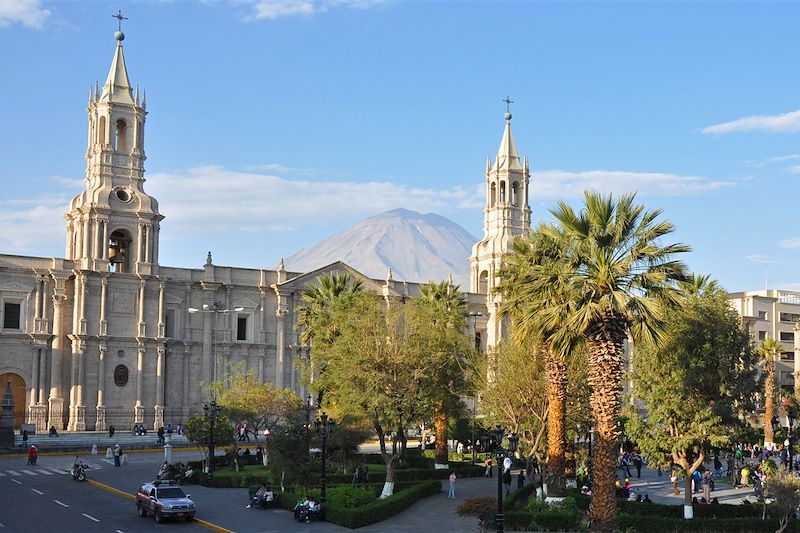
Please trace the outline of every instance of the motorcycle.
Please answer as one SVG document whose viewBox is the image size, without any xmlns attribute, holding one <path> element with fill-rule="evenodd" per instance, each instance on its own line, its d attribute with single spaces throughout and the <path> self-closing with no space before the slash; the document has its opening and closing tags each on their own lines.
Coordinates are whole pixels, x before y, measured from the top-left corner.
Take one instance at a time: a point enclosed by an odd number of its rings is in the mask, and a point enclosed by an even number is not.
<svg viewBox="0 0 800 533">
<path fill-rule="evenodd" d="M 72 468 L 70 473 L 73 480 L 78 481 L 86 481 L 86 470 L 88 470 L 88 465 L 87 465 L 76 458 L 76 460 Z"/>
</svg>

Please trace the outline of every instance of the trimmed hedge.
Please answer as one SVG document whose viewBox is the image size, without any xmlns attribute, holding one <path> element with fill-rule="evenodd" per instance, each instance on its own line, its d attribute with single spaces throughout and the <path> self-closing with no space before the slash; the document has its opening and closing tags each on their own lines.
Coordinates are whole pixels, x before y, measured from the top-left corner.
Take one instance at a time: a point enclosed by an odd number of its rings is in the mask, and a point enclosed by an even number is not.
<svg viewBox="0 0 800 533">
<path fill-rule="evenodd" d="M 742 518 L 731 518 L 719 519 L 697 518 L 691 520 L 677 519 L 658 516 L 648 516 L 646 520 L 640 515 L 619 514 L 617 522 L 618 528 L 623 531 L 628 531 L 652 533 L 680 533 L 684 532 L 727 533 L 748 533 L 778 530 L 778 519 Z M 797 521 L 791 521 L 785 531 L 795 533 L 800 531 Z"/>
<path fill-rule="evenodd" d="M 441 491 L 441 483 L 437 480 L 428 480 L 416 484 L 408 488 L 397 491 L 391 497 L 373 502 L 361 507 L 353 508 L 339 507 L 328 503 L 324 509 L 326 521 L 345 527 L 353 529 L 382 521 L 403 511 L 419 500 Z"/>
<path fill-rule="evenodd" d="M 515 509 L 523 507 L 526 505 L 532 494 L 535 494 L 535 488 L 533 484 L 527 484 L 520 489 L 510 492 L 508 496 L 505 497 L 503 504 L 504 511 L 511 511 Z"/>
</svg>

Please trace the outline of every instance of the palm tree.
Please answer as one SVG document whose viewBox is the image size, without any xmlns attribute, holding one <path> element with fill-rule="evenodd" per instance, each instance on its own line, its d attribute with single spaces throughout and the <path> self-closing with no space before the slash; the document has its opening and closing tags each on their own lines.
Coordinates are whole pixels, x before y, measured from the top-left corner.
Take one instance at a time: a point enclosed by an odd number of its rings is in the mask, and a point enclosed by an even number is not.
<svg viewBox="0 0 800 533">
<path fill-rule="evenodd" d="M 574 346 L 575 336 L 563 327 L 564 316 L 559 320 L 553 320 L 543 311 L 548 308 L 557 309 L 563 313 L 569 313 L 568 296 L 564 291 L 566 277 L 570 272 L 565 266 L 563 251 L 570 245 L 563 240 L 563 235 L 555 228 L 542 225 L 526 239 L 520 239 L 514 242 L 512 252 L 504 258 L 504 263 L 499 275 L 501 281 L 496 290 L 504 296 L 500 311 L 501 316 L 509 316 L 512 321 L 512 339 L 519 345 L 533 345 L 544 356 L 547 380 L 547 461 L 546 476 L 549 496 L 560 497 L 565 496 L 566 403 L 567 377 L 567 358 Z M 527 339 L 537 339 L 536 343 L 530 344 Z"/>
<path fill-rule="evenodd" d="M 673 231 L 673 225 L 667 221 L 658 221 L 661 210 L 646 211 L 643 206 L 634 204 L 635 195 L 624 195 L 618 199 L 592 191 L 585 191 L 585 207 L 579 213 L 563 201 L 551 212 L 557 221 L 554 229 L 570 243 L 562 260 L 570 273 L 563 288 L 570 297 L 567 301 L 542 310 L 552 321 L 567 315 L 563 327 L 584 335 L 589 359 L 589 384 L 592 389 L 590 403 L 596 430 L 595 453 L 593 457 L 594 482 L 590 513 L 591 531 L 610 532 L 614 527 L 616 508 L 614 482 L 619 444 L 624 345 L 629 333 L 636 339 L 657 338 L 666 309 L 677 303 L 680 294 L 674 283 L 687 279 L 687 269 L 683 263 L 672 259 L 674 255 L 689 251 L 688 246 L 681 244 L 662 245 L 659 241 Z"/>
<path fill-rule="evenodd" d="M 772 425 L 775 410 L 774 407 L 774 401 L 776 392 L 775 373 L 775 361 L 782 351 L 782 345 L 775 339 L 769 338 L 762 341 L 758 347 L 757 352 L 760 358 L 760 364 L 764 374 L 764 444 L 774 442 L 774 437 Z"/>
<path fill-rule="evenodd" d="M 306 370 L 313 374 L 313 368 L 321 369 L 325 366 L 323 352 L 336 336 L 336 326 L 331 319 L 332 309 L 336 306 L 345 304 L 358 294 L 363 291 L 363 283 L 348 273 L 330 272 L 316 278 L 317 284 L 307 288 L 300 297 L 305 305 L 298 310 L 298 318 L 294 328 L 301 330 L 299 336 L 300 343 L 304 345 L 314 344 L 316 348 L 311 350 L 311 368 Z"/>
<path fill-rule="evenodd" d="M 466 300 L 458 285 L 453 285 L 451 280 L 439 282 L 429 281 L 429 284 L 420 286 L 420 299 L 424 304 L 433 306 L 437 311 L 437 316 L 441 315 L 441 325 L 447 328 L 456 327 L 463 330 L 464 320 L 467 315 Z M 448 465 L 447 429 L 449 413 L 454 408 L 453 401 L 458 398 L 451 394 L 450 384 L 442 382 L 452 377 L 449 372 L 439 372 L 437 376 L 438 385 L 436 389 L 442 392 L 437 400 L 434 416 L 435 446 L 435 463 L 441 465 Z"/>
</svg>

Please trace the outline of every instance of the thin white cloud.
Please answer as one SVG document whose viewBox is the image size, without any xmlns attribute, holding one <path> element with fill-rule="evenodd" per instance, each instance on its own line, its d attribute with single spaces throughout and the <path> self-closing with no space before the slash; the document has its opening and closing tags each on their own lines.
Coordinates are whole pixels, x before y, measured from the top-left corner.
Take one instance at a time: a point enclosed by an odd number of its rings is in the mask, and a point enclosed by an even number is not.
<svg viewBox="0 0 800 533">
<path fill-rule="evenodd" d="M 535 198 L 580 198 L 585 190 L 592 189 L 618 194 L 636 192 L 643 196 L 685 196 L 715 191 L 735 185 L 730 181 L 714 180 L 699 176 L 687 176 L 665 173 L 598 170 L 575 172 L 557 169 L 535 172 L 532 178 L 531 192 Z"/>
<path fill-rule="evenodd" d="M 796 174 L 800 174 L 800 165 L 795 165 L 791 166 L 786 168 L 788 169 L 786 169 L 789 173 Z"/>
<path fill-rule="evenodd" d="M 759 264 L 777 264 L 780 262 L 770 256 L 763 254 L 754 254 L 752 255 L 748 255 L 744 257 L 747 262 Z"/>
<path fill-rule="evenodd" d="M 321 225 L 368 216 L 399 207 L 404 207 L 422 212 L 441 212 L 453 209 L 476 209 L 482 207 L 483 202 L 477 188 L 453 187 L 445 189 L 415 188 L 391 182 L 316 181 L 305 179 L 292 180 L 272 175 L 234 171 L 216 166 L 190 168 L 186 172 L 150 174 L 148 181 L 148 192 L 159 200 L 161 210 L 168 217 L 170 227 L 180 229 L 203 228 L 209 231 L 283 231 Z"/>
<path fill-rule="evenodd" d="M 481 182 L 452 187 L 412 187 L 388 180 L 359 182 L 343 179 L 321 179 L 328 173 L 321 170 L 317 176 L 288 178 L 265 172 L 236 171 L 217 166 L 203 166 L 175 172 L 157 172 L 148 175 L 146 190 L 159 201 L 161 211 L 167 218 L 163 238 L 168 239 L 187 233 L 218 234 L 237 232 L 284 232 L 314 230 L 348 221 L 356 222 L 363 218 L 400 207 L 422 212 L 449 213 L 466 210 L 477 212 L 485 205 L 485 185 Z M 587 188 L 617 193 L 634 192 L 651 196 L 675 196 L 697 194 L 717 190 L 734 184 L 700 177 L 657 173 L 595 170 L 584 172 L 548 170 L 534 173 L 531 188 L 534 199 L 579 198 Z M 0 248 L 18 253 L 36 253 L 50 255 L 64 246 L 64 215 L 70 198 L 85 186 L 78 180 L 55 177 L 50 180 L 63 193 L 30 198 L 0 200 L 0 223 L 5 229 L 0 235 Z M 269 168 L 307 172 L 312 169 L 295 169 L 271 163 Z"/>
<path fill-rule="evenodd" d="M 719 135 L 740 132 L 763 132 L 776 133 L 795 132 L 800 131 L 800 110 L 790 112 L 776 115 L 760 115 L 750 116 L 731 121 L 713 125 L 706 127 L 701 130 L 703 134 L 714 134 Z"/>
<path fill-rule="evenodd" d="M 39 29 L 43 28 L 44 22 L 51 16 L 51 11 L 42 7 L 42 0 L 0 0 L 0 27 L 8 26 L 14 23 L 19 23 L 24 26 Z"/>
<path fill-rule="evenodd" d="M 309 16 L 326 12 L 332 9 L 340 8 L 355 9 L 369 9 L 385 3 L 386 0 L 255 0 L 247 3 L 252 3 L 251 11 L 246 15 L 245 20 L 273 20 L 286 17 L 299 16 Z"/>
<path fill-rule="evenodd" d="M 778 246 L 782 248 L 796 249 L 800 249 L 800 238 L 793 238 L 789 239 L 779 241 Z"/>
</svg>

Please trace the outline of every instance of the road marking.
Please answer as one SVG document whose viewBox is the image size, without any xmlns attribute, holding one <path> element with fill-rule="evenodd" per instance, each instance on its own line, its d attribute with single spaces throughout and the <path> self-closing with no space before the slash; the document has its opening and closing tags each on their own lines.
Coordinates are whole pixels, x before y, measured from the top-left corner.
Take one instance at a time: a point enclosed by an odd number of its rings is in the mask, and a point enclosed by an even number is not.
<svg viewBox="0 0 800 533">
<path fill-rule="evenodd" d="M 0 473 L 0 477 L 6 477 L 6 474 L 5 474 L 1 472 Z"/>
<path fill-rule="evenodd" d="M 131 500 L 136 500 L 135 496 L 124 492 L 108 485 L 90 479 L 86 480 L 89 484 Z M 194 521 L 204 527 L 218 533 L 234 533 L 233 531 L 195 517 Z"/>
<path fill-rule="evenodd" d="M 115 465 L 114 464 L 113 460 L 107 459 L 103 459 L 103 461 L 111 465 Z"/>
<path fill-rule="evenodd" d="M 53 475 L 52 473 L 46 470 L 42 469 L 38 469 L 35 471 L 39 474 L 48 475 Z"/>
<path fill-rule="evenodd" d="M 68 508 L 69 508 L 69 505 L 63 503 L 58 500 L 54 500 L 55 503 L 63 507 Z"/>
<path fill-rule="evenodd" d="M 116 529 L 116 533 L 126 533 L 123 531 L 118 529 L 117 531 Z"/>
<path fill-rule="evenodd" d="M 20 476 L 23 475 L 14 470 L 6 470 L 6 472 L 14 476 Z"/>
<path fill-rule="evenodd" d="M 44 493 L 36 489 L 32 488 L 31 490 L 36 493 L 40 495 L 44 495 Z"/>
<path fill-rule="evenodd" d="M 66 470 L 55 468 L 49 468 L 49 470 L 58 474 L 69 474 L 70 472 Z"/>
<path fill-rule="evenodd" d="M 85 513 L 82 513 L 82 517 L 83 516 L 95 522 L 100 522 L 100 520 Z"/>
<path fill-rule="evenodd" d="M 0 524 L 0 528 L 5 528 L 5 525 L 1 523 Z"/>
<path fill-rule="evenodd" d="M 28 475 L 36 476 L 37 474 L 38 473 L 25 469 L 23 469 L 20 471 Z"/>
<path fill-rule="evenodd" d="M 12 481 L 18 484 L 22 485 L 22 483 L 16 479 L 13 479 L 12 477 Z"/>
</svg>

